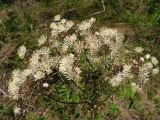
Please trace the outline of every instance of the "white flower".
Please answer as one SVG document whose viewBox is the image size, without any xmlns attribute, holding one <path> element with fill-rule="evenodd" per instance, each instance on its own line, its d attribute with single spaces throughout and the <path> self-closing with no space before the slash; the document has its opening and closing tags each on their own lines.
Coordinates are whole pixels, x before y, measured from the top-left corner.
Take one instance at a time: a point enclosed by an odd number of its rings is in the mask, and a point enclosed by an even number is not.
<svg viewBox="0 0 160 120">
<path fill-rule="evenodd" d="M 76 34 L 72 34 L 71 36 L 66 36 L 64 39 L 64 45 L 63 43 L 62 48 L 60 52 L 65 53 L 68 49 L 68 47 L 74 45 L 74 44 L 77 39 L 77 38 Z"/>
<path fill-rule="evenodd" d="M 13 99 L 18 99 L 19 95 L 19 85 L 15 84 L 17 83 L 13 81 L 11 83 L 10 81 L 8 88 L 9 96 Z"/>
<path fill-rule="evenodd" d="M 43 87 L 48 88 L 49 86 L 49 84 L 47 83 L 43 83 Z"/>
<path fill-rule="evenodd" d="M 140 59 L 143 63 L 145 60 L 143 57 L 140 57 Z"/>
<path fill-rule="evenodd" d="M 69 45 L 73 45 L 73 44 L 77 39 L 77 38 L 76 34 L 72 34 L 71 36 L 66 36 L 64 39 L 64 44 Z"/>
<path fill-rule="evenodd" d="M 81 70 L 79 67 L 76 67 L 75 70 L 78 75 L 81 74 L 82 71 Z"/>
<path fill-rule="evenodd" d="M 96 20 L 95 18 L 90 18 L 90 22 L 94 23 Z"/>
<path fill-rule="evenodd" d="M 117 37 L 117 40 L 119 36 L 120 37 L 123 35 L 120 33 L 115 29 L 104 27 L 103 27 L 101 28 L 99 33 L 95 33 L 98 35 L 99 35 L 104 38 L 108 37 L 109 39 L 115 37 Z M 106 42 L 107 42 L 107 41 L 106 40 Z"/>
<path fill-rule="evenodd" d="M 21 113 L 21 109 L 20 108 L 16 106 L 14 109 L 14 114 L 16 115 L 20 115 Z"/>
<path fill-rule="evenodd" d="M 75 59 L 73 54 L 70 54 L 66 56 L 61 59 L 59 63 L 60 63 L 59 67 L 59 71 L 61 72 L 70 80 L 74 79 L 74 78 L 76 74 L 73 70 L 74 59 Z"/>
<path fill-rule="evenodd" d="M 72 28 L 72 27 L 74 24 L 75 23 L 71 21 L 67 21 L 65 25 L 65 31 L 67 31 Z"/>
<path fill-rule="evenodd" d="M 117 86 L 121 83 L 123 79 L 123 75 L 120 73 L 115 76 L 110 80 L 110 84 L 113 86 Z"/>
<path fill-rule="evenodd" d="M 144 49 L 141 47 L 136 47 L 134 50 L 138 53 L 142 53 Z"/>
<path fill-rule="evenodd" d="M 131 85 L 134 91 L 136 92 L 137 90 L 137 92 L 142 90 L 142 88 L 141 88 L 134 82 L 132 82 Z"/>
<path fill-rule="evenodd" d="M 96 20 L 95 18 L 91 18 L 87 20 L 86 20 L 81 23 L 76 26 L 78 26 L 78 30 L 82 31 L 86 31 L 87 29 L 91 28 L 91 27 Z"/>
<path fill-rule="evenodd" d="M 16 71 L 15 69 L 12 73 L 12 78 L 9 83 L 8 89 L 9 95 L 12 99 L 18 99 L 19 95 L 19 90 L 21 85 L 27 80 L 27 75 L 28 77 L 31 73 L 31 71 L 27 69 L 26 69 L 22 71 L 21 72 L 18 68 Z"/>
<path fill-rule="evenodd" d="M 115 29 L 107 28 L 101 28 L 98 37 L 99 35 L 99 37 L 103 43 L 104 44 L 110 47 L 108 48 L 111 50 L 111 54 L 110 52 L 112 58 L 118 55 L 119 54 L 117 54 L 120 49 L 122 45 L 122 43 L 124 39 L 124 35 L 119 32 Z"/>
<path fill-rule="evenodd" d="M 151 69 L 152 71 L 153 65 L 151 62 L 147 62 L 145 63 L 139 68 L 139 72 L 138 77 L 141 83 L 142 84 L 144 84 L 149 80 L 150 74 Z"/>
<path fill-rule="evenodd" d="M 158 63 L 158 59 L 155 57 L 151 57 L 151 62 L 155 65 L 159 64 Z"/>
<path fill-rule="evenodd" d="M 64 24 L 68 21 L 66 19 L 62 19 L 60 22 L 62 24 Z"/>
<path fill-rule="evenodd" d="M 62 44 L 60 43 L 62 42 L 58 40 L 54 40 L 49 43 L 51 43 L 50 46 L 52 48 L 59 48 Z"/>
<path fill-rule="evenodd" d="M 152 70 L 152 74 L 155 75 L 157 75 L 159 72 L 159 68 L 156 68 Z"/>
<path fill-rule="evenodd" d="M 23 59 L 25 55 L 26 51 L 26 48 L 23 44 L 18 50 L 18 52 L 17 53 L 20 58 Z"/>
<path fill-rule="evenodd" d="M 35 71 L 37 72 L 33 75 L 36 81 L 37 80 L 44 78 L 45 74 L 43 71 Z"/>
<path fill-rule="evenodd" d="M 81 78 L 80 74 L 82 73 L 81 69 L 79 67 L 75 67 L 73 73 L 74 71 L 75 76 L 74 74 L 74 78 L 77 80 L 80 80 Z"/>
<path fill-rule="evenodd" d="M 123 73 L 129 73 L 131 69 L 131 65 L 129 65 L 125 64 L 123 68 Z"/>
<path fill-rule="evenodd" d="M 146 54 L 145 57 L 147 60 L 150 58 L 150 54 Z"/>
<path fill-rule="evenodd" d="M 61 15 L 59 14 L 54 17 L 54 21 L 60 21 L 61 17 Z"/>
<path fill-rule="evenodd" d="M 22 74 L 25 76 L 28 76 L 32 74 L 32 70 L 30 69 L 27 69 L 23 70 Z"/>
<path fill-rule="evenodd" d="M 139 68 L 139 72 L 138 77 L 141 83 L 141 84 L 145 84 L 149 79 L 149 77 L 150 71 L 153 67 L 152 63 L 148 62 L 144 64 Z"/>
<path fill-rule="evenodd" d="M 50 24 L 50 28 L 54 29 L 58 29 L 57 23 L 53 22 Z"/>
<path fill-rule="evenodd" d="M 148 69 L 152 69 L 153 68 L 153 64 L 151 62 L 147 62 L 144 64 L 144 68 Z"/>
<path fill-rule="evenodd" d="M 30 61 L 28 68 L 29 69 L 33 70 L 32 71 L 32 75 L 36 78 L 36 80 L 43 78 L 45 75 L 46 74 L 50 74 L 52 71 L 52 67 L 55 67 L 57 65 L 57 61 L 55 61 L 56 58 L 51 57 L 50 54 L 50 49 L 46 47 L 41 48 L 40 50 L 36 50 L 32 55 L 32 56 L 29 61 Z"/>
<path fill-rule="evenodd" d="M 51 36 L 56 38 L 61 32 L 66 32 L 70 29 L 71 29 L 74 24 L 74 22 L 66 20 L 67 19 L 62 19 L 61 21 L 57 22 L 52 22 L 50 25 L 51 30 L 52 28 L 51 32 Z"/>
<path fill-rule="evenodd" d="M 71 68 L 74 62 L 74 55 L 72 54 L 70 54 L 66 56 L 61 59 L 60 62 L 59 71 L 63 73 L 64 73 L 66 72 L 62 70 L 66 69 L 65 70 L 68 68 Z"/>
<path fill-rule="evenodd" d="M 89 35 L 85 37 L 86 44 L 85 47 L 90 50 L 91 55 L 97 54 L 95 53 L 98 51 L 102 44 L 100 42 L 95 35 Z"/>
<path fill-rule="evenodd" d="M 77 53 L 78 54 L 79 54 L 83 51 L 84 47 L 84 43 L 80 41 L 76 41 L 73 45 L 74 45 L 74 48 Z"/>
<path fill-rule="evenodd" d="M 126 65 L 123 66 L 123 70 L 122 73 L 124 78 L 127 78 L 125 77 L 132 79 L 133 78 L 133 74 L 131 74 L 131 65 L 124 64 Z"/>
<path fill-rule="evenodd" d="M 43 35 L 38 39 L 39 46 L 43 45 L 46 41 L 47 40 L 47 36 Z"/>
<path fill-rule="evenodd" d="M 67 52 L 69 45 L 64 44 L 63 43 L 62 48 L 60 52 L 60 53 L 64 53 Z"/>
<path fill-rule="evenodd" d="M 77 74 L 74 70 L 73 72 L 73 69 L 68 69 L 67 73 L 65 74 L 64 74 L 68 80 L 73 80 L 77 78 Z"/>
<path fill-rule="evenodd" d="M 110 82 L 112 86 L 116 86 L 120 85 L 120 84 L 124 78 L 125 79 L 127 77 L 131 78 L 134 76 L 130 73 L 131 71 L 131 65 L 124 65 L 123 70 L 124 71 L 120 72 L 111 79 Z"/>
<path fill-rule="evenodd" d="M 100 35 L 100 33 L 96 31 L 95 34 L 96 35 Z"/>
</svg>

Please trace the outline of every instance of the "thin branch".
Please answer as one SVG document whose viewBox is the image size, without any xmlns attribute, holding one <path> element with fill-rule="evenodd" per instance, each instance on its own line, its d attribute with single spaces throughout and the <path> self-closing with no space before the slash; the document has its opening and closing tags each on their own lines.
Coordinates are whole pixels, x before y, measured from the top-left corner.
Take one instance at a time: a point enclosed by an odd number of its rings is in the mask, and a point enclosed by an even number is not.
<svg viewBox="0 0 160 120">
<path fill-rule="evenodd" d="M 83 92 L 87 97 L 88 99 L 88 97 L 87 93 L 85 93 L 86 92 L 73 81 L 71 81 L 77 88 Z"/>
<path fill-rule="evenodd" d="M 85 53 L 86 61 L 87 61 L 93 70 L 94 72 L 95 70 L 95 69 L 91 63 L 88 57 L 87 56 L 86 51 Z"/>
<path fill-rule="evenodd" d="M 0 92 L 4 94 L 6 96 L 8 95 L 1 89 L 0 88 Z"/>
<path fill-rule="evenodd" d="M 90 104 L 90 102 L 89 101 L 85 101 L 75 102 L 69 102 L 61 101 L 52 96 L 50 95 L 52 94 L 45 94 L 40 91 L 36 89 L 36 91 L 37 91 L 43 95 L 48 97 L 55 101 L 56 102 L 66 104 L 83 104 L 87 103 Z"/>
<path fill-rule="evenodd" d="M 34 91 L 38 84 L 39 85 L 41 83 L 37 82 L 33 88 L 30 94 L 29 99 L 31 99 Z M 29 109 L 31 107 L 29 106 L 28 105 L 27 109 Z M 29 101 L 29 105 L 31 104 L 31 101 Z"/>
<path fill-rule="evenodd" d="M 45 116 L 49 110 L 53 108 L 55 105 L 54 104 L 50 106 L 41 114 L 41 115 Z"/>
<path fill-rule="evenodd" d="M 101 5 L 102 3 L 103 10 L 96 12 L 90 15 L 92 15 L 99 14 L 105 11 L 106 9 L 104 4 L 104 0 L 101 0 Z"/>
<path fill-rule="evenodd" d="M 64 84 L 68 85 L 73 91 L 74 89 L 70 86 L 69 82 L 64 79 L 63 78 L 61 74 L 59 72 L 58 74 L 60 77 L 62 81 L 63 83 L 64 81 Z M 75 86 L 85 94 L 88 99 L 88 96 L 83 89 L 78 86 L 74 81 L 71 81 Z"/>
<path fill-rule="evenodd" d="M 108 95 L 103 101 L 105 102 L 107 100 L 115 93 L 119 90 L 119 87 L 117 87 L 116 90 L 115 90 Z"/>
</svg>

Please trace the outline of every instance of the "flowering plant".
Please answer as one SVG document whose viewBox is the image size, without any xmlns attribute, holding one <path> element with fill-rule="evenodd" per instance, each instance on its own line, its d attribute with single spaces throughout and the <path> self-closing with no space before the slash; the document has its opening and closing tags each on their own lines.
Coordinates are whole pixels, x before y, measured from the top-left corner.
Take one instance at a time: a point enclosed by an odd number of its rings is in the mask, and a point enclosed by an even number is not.
<svg viewBox="0 0 160 120">
<path fill-rule="evenodd" d="M 103 102 L 107 100 L 105 96 L 110 96 L 115 93 L 108 88 L 119 88 L 123 84 L 128 84 L 132 87 L 133 91 L 140 92 L 151 77 L 159 73 L 158 62 L 157 58 L 149 54 L 143 55 L 143 51 L 146 51 L 141 47 L 137 47 L 132 50 L 128 50 L 125 46 L 123 33 L 115 29 L 111 28 L 103 27 L 98 30 L 94 28 L 95 18 L 91 18 L 82 22 L 77 24 L 72 21 L 62 18 L 58 14 L 50 25 L 51 32 L 50 36 L 42 35 L 38 40 L 38 44 L 39 48 L 35 50 L 29 59 L 27 68 L 22 70 L 17 69 L 12 72 L 12 76 L 8 88 L 9 96 L 13 99 L 18 99 L 22 97 L 20 93 L 22 85 L 29 79 L 33 80 L 33 82 L 44 81 L 42 87 L 43 88 L 50 88 L 50 86 L 56 86 L 60 82 L 60 86 L 67 85 L 72 91 L 77 98 L 75 101 L 74 99 L 67 101 L 63 98 L 61 98 L 54 96 L 52 99 L 61 103 L 78 104 L 86 104 L 91 107 L 90 110 L 99 109 L 95 107 L 99 102 Z M 21 59 L 25 59 L 25 53 L 27 50 L 23 44 L 18 50 L 18 54 Z M 133 57 L 128 58 L 130 53 L 131 53 L 138 57 Z"/>
</svg>

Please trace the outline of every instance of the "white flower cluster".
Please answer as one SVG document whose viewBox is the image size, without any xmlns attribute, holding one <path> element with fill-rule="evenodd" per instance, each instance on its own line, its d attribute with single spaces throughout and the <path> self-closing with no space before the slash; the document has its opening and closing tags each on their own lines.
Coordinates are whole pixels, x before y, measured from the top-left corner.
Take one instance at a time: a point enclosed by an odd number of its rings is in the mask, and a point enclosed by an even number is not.
<svg viewBox="0 0 160 120">
<path fill-rule="evenodd" d="M 25 55 L 26 51 L 26 48 L 23 44 L 18 50 L 18 52 L 17 53 L 20 58 L 23 59 Z"/>
<path fill-rule="evenodd" d="M 70 29 L 71 29 L 74 24 L 74 22 L 66 20 L 67 19 L 61 19 L 61 17 L 62 16 L 59 15 L 55 16 L 54 20 L 56 20 L 50 24 L 51 32 L 51 36 L 56 38 L 60 33 L 65 32 L 66 32 Z"/>
<path fill-rule="evenodd" d="M 30 59 L 29 60 L 29 64 L 26 69 L 21 71 L 19 70 L 14 70 L 12 74 L 12 79 L 9 84 L 8 91 L 12 99 L 17 99 L 19 96 L 19 90 L 21 85 L 26 81 L 28 76 L 32 75 L 36 81 L 43 78 L 47 75 L 51 74 L 53 72 L 52 69 L 55 68 L 59 72 L 60 72 L 69 80 L 76 80 L 81 78 L 81 71 L 83 67 L 82 63 L 77 62 L 81 56 L 81 52 L 83 54 L 85 53 L 88 60 L 94 63 L 99 64 L 108 63 L 108 58 L 111 61 L 115 62 L 115 59 L 119 58 L 120 49 L 123 47 L 123 43 L 124 37 L 120 32 L 115 29 L 111 28 L 102 28 L 96 32 L 91 30 L 93 24 L 96 20 L 95 18 L 91 18 L 82 22 L 73 28 L 75 23 L 73 21 L 69 21 L 61 18 L 61 15 L 56 15 L 53 22 L 50 24 L 51 32 L 52 37 L 48 40 L 50 45 L 46 46 L 45 43 L 47 39 L 47 36 L 43 35 L 38 39 L 38 44 L 41 48 L 34 51 Z M 150 72 L 154 75 L 158 74 L 159 71 L 157 58 L 148 54 L 140 58 L 142 65 L 138 66 L 139 72 L 138 77 L 140 81 L 146 82 L 149 78 Z M 111 78 L 110 82 L 112 86 L 117 86 L 125 79 L 131 79 L 135 76 L 132 72 L 133 64 L 128 64 L 123 62 L 123 69 Z M 25 46 L 21 46 L 18 51 L 19 58 L 24 58 L 26 50 Z M 110 50 L 104 55 L 99 55 L 101 48 L 103 49 L 103 46 L 107 46 Z M 136 53 L 141 53 L 144 49 L 140 47 L 135 48 Z M 43 85 L 44 89 L 49 87 L 49 83 L 44 83 Z M 136 88 L 135 84 L 132 85 Z"/>
<path fill-rule="evenodd" d="M 115 30 L 117 29 L 106 28 L 102 28 L 101 27 L 100 32 L 96 32 L 95 34 L 99 36 L 101 39 L 101 40 L 103 43 L 104 44 L 108 45 L 110 50 L 111 50 L 111 56 L 114 57 L 115 57 L 117 53 L 120 49 L 122 45 L 122 43 L 124 39 L 123 33 L 122 35 L 119 31 Z"/>
<path fill-rule="evenodd" d="M 80 68 L 76 67 L 74 67 L 74 64 L 75 58 L 73 54 L 70 54 L 64 57 L 60 60 L 59 71 L 63 73 L 69 80 L 73 80 L 74 79 L 79 78 L 79 75 L 81 72 Z"/>
<path fill-rule="evenodd" d="M 76 26 L 78 26 L 78 28 L 79 32 L 80 30 L 80 35 L 88 35 L 90 32 L 90 28 L 91 28 L 93 24 L 96 20 L 95 18 L 91 18 L 87 20 L 85 20 Z"/>
<path fill-rule="evenodd" d="M 142 88 L 134 82 L 132 82 L 131 85 L 133 89 L 133 91 L 138 92 L 142 90 Z"/>
<path fill-rule="evenodd" d="M 71 34 L 73 35 L 67 36 L 64 38 L 64 42 L 61 50 L 63 50 L 60 52 L 64 53 L 67 52 L 67 51 L 69 47 L 74 45 L 75 43 L 76 45 L 77 35 L 75 34 Z"/>
<path fill-rule="evenodd" d="M 37 80 L 42 78 L 46 75 L 44 74 L 49 74 L 53 71 L 52 70 L 51 68 L 56 66 L 56 64 L 54 63 L 56 63 L 54 58 L 52 57 L 50 57 L 50 49 L 47 47 L 43 47 L 42 49 L 35 51 L 30 59 L 29 68 L 30 69 L 32 69 L 32 74 L 35 78 Z"/>
<path fill-rule="evenodd" d="M 146 54 L 145 56 L 140 58 L 140 59 L 142 62 L 142 66 L 139 67 L 139 76 L 138 76 L 142 84 L 146 83 L 149 79 L 150 75 L 150 74 L 155 75 L 159 73 L 159 67 L 157 67 L 158 63 L 158 59 L 156 57 L 149 55 L 151 54 Z"/>
<path fill-rule="evenodd" d="M 92 56 L 96 54 L 96 53 L 102 45 L 102 44 L 99 39 L 98 39 L 96 35 L 89 35 L 85 37 L 85 42 L 86 40 L 85 47 L 86 49 L 87 47 L 90 51 L 90 53 Z"/>
<path fill-rule="evenodd" d="M 79 24 L 78 23 L 76 28 L 74 31 L 76 31 L 70 35 L 66 35 L 66 37 L 62 38 L 64 40 L 60 41 L 55 40 L 52 46 L 55 47 L 59 47 L 61 48 L 60 52 L 62 53 L 66 53 L 68 50 L 69 46 L 72 46 L 76 52 L 78 54 L 85 49 L 88 49 L 90 52 L 91 56 L 96 55 L 96 53 L 103 44 L 108 45 L 110 49 L 112 58 L 116 55 L 122 45 L 122 44 L 124 37 L 120 32 L 115 29 L 107 28 L 101 28 L 99 32 L 92 33 L 91 28 L 93 24 L 96 20 L 95 18 L 91 18 L 87 20 L 85 20 Z M 65 24 L 61 24 L 64 23 L 68 23 L 68 22 L 73 23 L 74 23 L 74 22 L 66 20 L 67 19 L 61 19 L 61 17 L 60 15 L 56 15 L 55 18 L 54 22 L 52 22 L 50 26 L 52 29 L 52 33 L 56 33 L 53 35 L 53 34 L 50 36 L 56 37 L 61 33 L 65 31 L 66 33 L 72 26 L 73 24 L 71 26 L 71 27 L 66 27 Z M 85 40 L 80 40 L 79 38 L 83 38 Z M 70 28 L 68 29 L 63 29 L 60 28 Z M 66 21 L 66 22 L 62 22 L 62 21 Z M 60 30 L 59 30 L 57 29 L 62 29 Z"/>
<path fill-rule="evenodd" d="M 47 40 L 47 36 L 43 35 L 39 37 L 41 38 L 38 39 L 39 46 L 43 45 Z"/>
<path fill-rule="evenodd" d="M 15 69 L 12 73 L 12 79 L 9 84 L 8 88 L 9 96 L 14 99 L 18 99 L 19 95 L 19 91 L 20 87 L 22 84 L 23 83 L 27 80 L 27 76 L 31 74 L 32 71 L 30 69 L 26 69 L 22 71 L 21 72 L 18 68 L 16 71 Z"/>
<path fill-rule="evenodd" d="M 26 81 L 28 76 L 31 75 L 33 75 L 35 79 L 36 80 L 44 78 L 46 74 L 50 74 L 52 71 L 52 67 L 56 67 L 56 66 L 58 63 L 58 59 L 56 58 L 50 57 L 50 52 L 49 48 L 45 47 L 41 48 L 43 49 L 37 50 L 35 51 L 29 61 L 29 64 L 27 68 L 22 71 L 18 70 L 14 70 L 12 74 L 12 79 L 9 83 L 8 90 L 9 93 L 11 98 L 16 99 L 18 99 L 19 95 L 18 93 L 19 93 L 20 86 Z"/>
<path fill-rule="evenodd" d="M 21 113 L 21 109 L 19 107 L 15 106 L 14 111 L 15 116 L 16 115 L 20 115 Z"/>
<path fill-rule="evenodd" d="M 140 53 L 142 53 L 144 49 L 141 47 L 137 47 L 133 50 L 135 50 L 135 52 Z"/>
<path fill-rule="evenodd" d="M 140 58 L 140 60 L 142 63 L 143 64 L 138 66 L 139 73 L 138 71 L 138 75 L 139 76 L 135 75 L 136 76 L 137 76 L 139 81 L 137 82 L 140 84 L 136 84 L 137 87 L 141 86 L 147 82 L 150 78 L 151 75 L 153 75 L 153 76 L 158 74 L 159 72 L 159 68 L 157 67 L 158 63 L 158 61 L 156 57 L 149 55 L 151 54 L 146 54 L 145 56 Z M 111 79 L 110 82 L 112 86 L 118 86 L 124 79 L 128 77 L 128 78 L 132 79 L 134 76 L 134 74 L 131 71 L 133 65 L 124 65 L 123 70 L 124 71 L 120 72 Z"/>
<path fill-rule="evenodd" d="M 84 50 L 89 50 L 89 55 L 88 55 L 92 61 L 98 60 L 99 62 L 98 52 L 102 45 L 105 44 L 109 45 L 112 54 L 113 54 L 117 53 L 120 48 L 121 44 L 123 40 L 123 35 L 114 29 L 106 28 L 100 29 L 100 31 L 98 32 L 92 33 L 91 28 L 96 20 L 95 18 L 91 18 L 87 20 L 85 20 L 79 24 L 77 24 L 77 27 L 73 28 L 74 22 L 72 21 L 68 21 L 67 19 L 63 19 L 62 20 L 61 15 L 57 15 L 54 17 L 54 21 L 50 24 L 51 32 L 52 39 L 55 41 L 51 43 L 49 47 L 43 47 L 39 50 L 35 50 L 29 60 L 29 64 L 27 68 L 26 69 L 30 70 L 30 74 L 27 74 L 31 75 L 37 80 L 41 79 L 45 77 L 45 75 L 52 73 L 52 68 L 53 68 L 59 65 L 59 71 L 64 74 L 68 80 L 72 80 L 80 78 L 81 69 L 75 65 L 74 64 L 76 58 L 75 56 L 79 57 L 80 53 Z M 21 77 L 12 77 L 12 81 L 10 82 L 8 90 L 11 94 L 15 93 L 18 97 L 18 92 L 21 84 L 27 79 L 27 75 L 25 75 L 25 77 L 20 71 L 19 76 Z M 24 57 L 26 50 L 25 46 L 21 46 L 17 54 L 21 57 L 19 58 L 24 58 Z M 47 40 L 47 36 L 43 35 L 38 39 L 38 44 L 39 46 L 43 45 L 46 41 Z M 55 49 L 59 51 L 59 55 L 57 57 L 56 53 L 53 58 L 50 54 L 50 48 Z M 72 46 L 74 50 L 74 54 L 73 54 L 67 51 L 71 48 Z M 69 33 L 71 32 L 66 32 L 72 28 L 73 33 L 72 31 L 70 36 Z M 23 78 L 23 80 L 20 79 Z M 60 60 L 58 59 L 61 58 Z"/>
<path fill-rule="evenodd" d="M 124 79 L 128 78 L 132 78 L 133 76 L 131 73 L 131 65 L 124 65 L 123 71 L 121 72 L 120 72 L 112 78 L 111 77 L 110 83 L 112 86 L 116 86 L 120 85 L 120 84 Z"/>
<path fill-rule="evenodd" d="M 54 21 L 58 21 L 56 22 L 60 21 L 61 17 L 61 15 L 59 14 L 54 17 Z"/>
</svg>

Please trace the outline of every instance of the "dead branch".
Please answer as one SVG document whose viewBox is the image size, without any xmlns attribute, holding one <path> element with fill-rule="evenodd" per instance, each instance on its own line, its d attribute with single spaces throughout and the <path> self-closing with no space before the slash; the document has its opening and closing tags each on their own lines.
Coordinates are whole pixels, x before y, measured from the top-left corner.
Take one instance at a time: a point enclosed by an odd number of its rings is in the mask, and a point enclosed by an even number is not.
<svg viewBox="0 0 160 120">
<path fill-rule="evenodd" d="M 7 60 L 15 48 L 15 45 L 12 43 L 7 43 L 9 44 L 5 44 L 2 48 L 0 52 L 0 64 L 1 66 L 3 62 Z"/>
<path fill-rule="evenodd" d="M 99 14 L 105 11 L 106 9 L 104 4 L 104 0 L 101 0 L 103 10 L 96 12 L 90 15 L 92 15 Z"/>
</svg>

